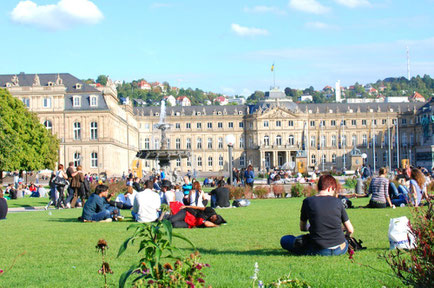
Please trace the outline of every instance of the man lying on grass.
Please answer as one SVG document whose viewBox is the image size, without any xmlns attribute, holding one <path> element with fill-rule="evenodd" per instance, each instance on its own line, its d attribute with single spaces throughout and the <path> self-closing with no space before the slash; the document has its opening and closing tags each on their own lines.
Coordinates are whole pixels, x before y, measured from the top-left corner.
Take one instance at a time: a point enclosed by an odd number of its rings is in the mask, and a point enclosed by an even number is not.
<svg viewBox="0 0 434 288">
<path fill-rule="evenodd" d="M 222 216 L 218 215 L 213 208 L 209 207 L 183 206 L 181 206 L 179 211 L 175 214 L 168 217 L 168 219 L 172 224 L 173 228 L 192 228 L 196 227 L 201 228 L 218 227 L 219 225 L 227 223 Z"/>
<path fill-rule="evenodd" d="M 330 175 L 324 175 L 319 178 L 318 188 L 319 193 L 315 196 L 309 197 L 304 200 L 301 208 L 300 225 L 300 231 L 310 231 L 309 234 L 296 237 L 292 235 L 286 235 L 281 238 L 281 246 L 290 252 L 301 255 L 319 255 L 326 256 L 341 255 L 346 253 L 348 248 L 348 244 L 342 229 L 342 223 L 344 226 L 347 234 L 351 235 L 354 231 L 353 227 L 341 202 L 336 196 L 337 184 L 336 179 Z"/>
</svg>

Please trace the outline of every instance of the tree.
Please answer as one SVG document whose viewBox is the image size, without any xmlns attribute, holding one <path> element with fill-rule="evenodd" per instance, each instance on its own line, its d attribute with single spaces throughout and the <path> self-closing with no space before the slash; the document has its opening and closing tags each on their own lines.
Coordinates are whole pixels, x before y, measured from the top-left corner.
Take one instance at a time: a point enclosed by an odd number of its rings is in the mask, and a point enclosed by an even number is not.
<svg viewBox="0 0 434 288">
<path fill-rule="evenodd" d="M 99 75 L 97 78 L 96 83 L 98 83 L 102 85 L 102 86 L 106 86 L 108 81 L 108 76 L 104 75 Z"/>
<path fill-rule="evenodd" d="M 0 182 L 1 184 L 2 171 L 13 171 L 17 170 L 34 171 L 47 168 L 54 169 L 54 165 L 57 160 L 59 143 L 57 138 L 50 133 L 39 121 L 35 113 L 29 112 L 28 110 L 20 100 L 14 97 L 6 90 L 0 88 Z"/>
</svg>

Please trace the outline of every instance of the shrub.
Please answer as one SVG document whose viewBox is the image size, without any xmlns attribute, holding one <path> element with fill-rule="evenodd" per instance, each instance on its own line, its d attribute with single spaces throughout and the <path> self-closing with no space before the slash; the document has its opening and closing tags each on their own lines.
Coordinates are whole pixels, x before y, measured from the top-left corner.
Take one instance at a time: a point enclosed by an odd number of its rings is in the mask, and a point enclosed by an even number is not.
<svg viewBox="0 0 434 288">
<path fill-rule="evenodd" d="M 395 251 L 383 256 L 388 264 L 396 275 L 405 285 L 410 285 L 416 287 L 432 287 L 434 280 L 434 248 L 433 215 L 434 213 L 432 200 L 428 200 L 429 207 L 417 207 L 412 209 L 413 217 L 413 222 L 409 221 L 410 233 L 415 237 L 415 248 L 407 251 L 399 250 Z"/>
<path fill-rule="evenodd" d="M 255 194 L 257 198 L 261 199 L 265 199 L 270 192 L 270 188 L 265 186 L 258 186 L 254 188 L 253 194 Z"/>
<path fill-rule="evenodd" d="M 303 193 L 304 188 L 302 184 L 298 183 L 297 183 L 291 187 L 291 197 L 300 197 L 304 194 Z"/>
<path fill-rule="evenodd" d="M 109 187 L 109 191 L 110 193 L 114 192 L 116 194 L 114 195 L 122 194 L 127 192 L 127 188 L 126 183 L 125 181 L 118 181 L 120 182 L 106 183 L 108 182 L 103 183 L 103 185 L 107 185 Z M 89 193 L 94 193 L 96 186 L 98 186 L 98 184 L 97 182 L 93 182 L 91 185 L 91 192 Z"/>
<path fill-rule="evenodd" d="M 229 192 L 230 192 L 229 196 L 231 200 L 242 199 L 251 199 L 252 197 L 252 193 L 250 187 L 241 187 L 229 186 Z"/>
<path fill-rule="evenodd" d="M 345 181 L 345 182 L 344 186 L 349 189 L 355 189 L 355 188 L 357 184 L 357 179 L 355 178 L 347 178 Z"/>
<path fill-rule="evenodd" d="M 303 195 L 306 197 L 310 197 L 316 195 L 318 191 L 317 190 L 313 185 L 304 185 L 303 190 Z"/>
<path fill-rule="evenodd" d="M 284 185 L 278 184 L 274 185 L 272 185 L 272 189 L 273 193 L 277 199 L 277 197 L 281 197 L 285 198 L 286 197 L 285 188 L 284 190 Z"/>
<path fill-rule="evenodd" d="M 428 193 L 430 193 L 434 192 L 434 181 L 432 181 L 427 185 L 427 189 Z"/>
</svg>

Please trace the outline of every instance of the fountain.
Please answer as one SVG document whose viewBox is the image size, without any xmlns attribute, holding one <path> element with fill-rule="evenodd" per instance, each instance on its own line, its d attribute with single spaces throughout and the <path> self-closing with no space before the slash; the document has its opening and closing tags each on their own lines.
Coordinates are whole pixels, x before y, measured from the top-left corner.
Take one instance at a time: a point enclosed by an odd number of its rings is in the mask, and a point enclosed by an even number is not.
<svg viewBox="0 0 434 288">
<path fill-rule="evenodd" d="M 136 157 L 146 160 L 156 160 L 159 164 L 160 168 L 167 172 L 166 170 L 170 165 L 170 161 L 179 159 L 188 158 L 192 155 L 190 150 L 176 149 L 168 149 L 167 146 L 166 130 L 170 129 L 171 125 L 165 122 L 166 114 L 166 110 L 165 101 L 161 100 L 160 117 L 159 123 L 155 124 L 153 127 L 161 131 L 161 147 L 158 149 L 147 149 L 141 150 L 137 153 Z M 165 174 L 169 176 L 169 172 Z M 173 182 L 177 179 L 172 179 Z"/>
</svg>

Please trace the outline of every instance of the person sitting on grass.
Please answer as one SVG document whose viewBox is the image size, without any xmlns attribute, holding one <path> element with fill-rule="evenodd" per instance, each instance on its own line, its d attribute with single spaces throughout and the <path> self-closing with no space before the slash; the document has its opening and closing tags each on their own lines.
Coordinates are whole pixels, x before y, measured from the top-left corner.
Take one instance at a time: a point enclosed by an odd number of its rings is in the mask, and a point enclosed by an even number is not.
<svg viewBox="0 0 434 288">
<path fill-rule="evenodd" d="M 184 200 L 183 200 L 185 204 L 188 204 L 188 196 L 193 188 L 192 183 L 190 181 L 190 176 L 185 176 L 184 179 L 184 185 L 183 183 L 182 188 L 184 195 Z"/>
<path fill-rule="evenodd" d="M 161 204 L 161 200 L 159 194 L 158 194 L 152 190 L 153 186 L 153 181 L 148 179 L 145 183 L 145 190 L 137 193 L 134 200 L 132 214 L 135 221 L 145 223 L 153 222 L 157 220 L 159 216 L 159 212 Z"/>
<path fill-rule="evenodd" d="M 414 167 L 411 171 L 409 185 L 410 183 L 410 191 L 409 196 L 410 200 L 415 207 L 417 207 L 420 205 L 422 198 L 428 199 L 429 198 L 428 194 L 424 190 L 426 178 L 420 170 Z"/>
<path fill-rule="evenodd" d="M 133 188 L 132 186 L 128 186 L 126 192 L 122 194 L 122 193 L 118 195 L 115 201 L 115 202 L 122 203 L 123 206 L 122 209 L 131 209 L 133 205 L 135 196 L 137 193 Z"/>
<path fill-rule="evenodd" d="M 212 190 L 210 194 L 211 196 L 211 207 L 214 208 L 218 207 L 222 208 L 226 207 L 230 207 L 229 196 L 230 192 L 228 188 L 224 186 L 225 184 L 224 180 L 220 180 L 218 183 L 218 187 Z"/>
<path fill-rule="evenodd" d="M 6 200 L 3 195 L 3 192 L 0 188 L 0 220 L 6 219 L 6 216 L 8 212 L 8 205 Z"/>
<path fill-rule="evenodd" d="M 84 222 L 111 222 L 112 220 L 114 210 L 112 212 L 106 208 L 106 202 L 104 198 L 108 198 L 108 186 L 104 185 L 98 185 L 95 189 L 95 193 L 92 194 L 86 202 L 83 208 L 82 217 L 81 217 Z"/>
<path fill-rule="evenodd" d="M 205 194 L 203 190 L 201 190 L 201 187 L 199 182 L 194 180 L 193 184 L 193 188 L 190 192 L 188 196 L 188 203 L 187 201 L 188 206 L 206 207 L 208 203 L 208 194 Z"/>
<path fill-rule="evenodd" d="M 175 214 L 168 217 L 168 219 L 171 223 L 174 228 L 192 228 L 196 227 L 201 228 L 218 227 L 219 225 L 227 223 L 222 216 L 218 215 L 213 208 L 209 207 L 182 206 L 181 206 L 179 211 Z"/>
<path fill-rule="evenodd" d="M 295 254 L 304 255 L 311 255 L 334 256 L 345 254 L 348 248 L 348 243 L 345 238 L 342 228 L 342 223 L 345 228 L 347 234 L 350 235 L 355 231 L 340 200 L 336 197 L 337 183 L 335 178 L 330 175 L 323 175 L 319 178 L 318 185 L 318 189 L 319 193 L 315 196 L 304 199 L 301 210 L 300 221 L 300 231 L 309 231 L 309 234 L 303 235 L 296 237 L 292 235 L 283 236 L 280 241 L 281 247 Z"/>
<path fill-rule="evenodd" d="M 371 181 L 369 188 L 368 195 L 370 194 L 372 195 L 368 206 L 370 208 L 385 208 L 388 206 L 395 208 L 395 205 L 392 204 L 389 194 L 389 180 L 387 177 L 387 168 L 383 167 L 379 171 L 379 177 L 373 178 Z"/>
</svg>

